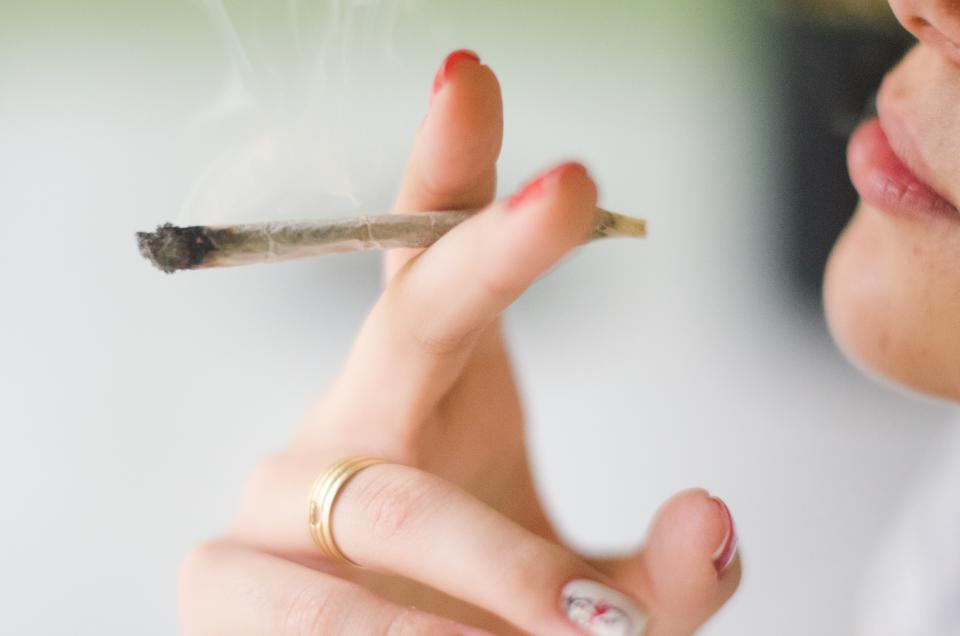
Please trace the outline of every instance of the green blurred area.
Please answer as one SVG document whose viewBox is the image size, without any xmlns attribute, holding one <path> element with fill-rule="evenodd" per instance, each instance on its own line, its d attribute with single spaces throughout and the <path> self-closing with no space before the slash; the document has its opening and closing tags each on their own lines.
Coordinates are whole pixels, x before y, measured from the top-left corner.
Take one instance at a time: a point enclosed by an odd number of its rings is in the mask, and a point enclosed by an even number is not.
<svg viewBox="0 0 960 636">
<path fill-rule="evenodd" d="M 529 16 L 547 18 L 552 22 L 565 17 L 569 19 L 606 14 L 647 20 L 651 19 L 677 21 L 712 19 L 728 14 L 731 9 L 741 8 L 752 3 L 742 0 L 711 1 L 707 0 L 672 0 L 668 1 L 602 0 L 587 2 L 580 0 L 485 0 L 481 3 L 474 0 L 422 0 L 398 3 L 406 10 L 424 10 L 434 15 L 459 16 L 472 19 L 493 14 L 505 19 L 512 17 L 520 21 Z M 29 23 L 47 24 L 51 21 L 76 20 L 115 26 L 139 22 L 145 18 L 157 21 L 154 26 L 176 25 L 194 17 L 201 4 L 200 0 L 181 1 L 133 0 L 6 0 L 0 7 L 4 30 L 17 29 Z M 290 2 L 265 2 L 261 0 L 225 0 L 225 6 L 246 11 L 254 10 L 262 15 L 279 14 L 293 9 L 304 10 L 321 5 L 358 6 L 386 8 L 391 2 L 370 3 L 345 1 L 301 0 Z"/>
<path fill-rule="evenodd" d="M 335 8 L 342 13 L 355 10 L 386 11 L 399 10 L 416 22 L 440 24 L 470 32 L 497 31 L 504 38 L 521 36 L 527 43 L 534 37 L 567 42 L 573 48 L 586 39 L 596 44 L 595 36 L 599 33 L 614 40 L 648 37 L 684 37 L 694 46 L 693 34 L 720 30 L 726 34 L 742 25 L 744 16 L 755 4 L 749 0 L 708 1 L 704 0 L 680 0 L 639 2 L 628 0 L 607 0 L 592 2 L 577 0 L 544 0 L 517 2 L 508 0 L 472 1 L 428 1 L 365 3 L 344 1 L 302 0 L 290 2 L 266 2 L 254 0 L 225 0 L 224 5 L 230 14 L 256 28 L 262 36 L 280 43 L 289 36 L 290 17 L 295 13 L 307 19 Z M 119 38 L 133 38 L 142 45 L 175 37 L 178 45 L 187 46 L 203 41 L 210 29 L 201 0 L 173 1 L 125 0 L 5 0 L 0 6 L 0 33 L 6 45 L 16 43 L 18 48 L 55 45 L 58 38 L 65 45 L 78 38 Z"/>
<path fill-rule="evenodd" d="M 212 18 L 210 7 L 222 6 L 229 17 L 228 30 L 233 32 L 258 77 L 279 78 L 290 85 L 302 81 L 290 70 L 316 68 L 317 51 L 329 39 L 331 24 L 340 37 L 334 45 L 345 62 L 337 68 L 356 77 L 370 75 L 378 66 L 401 70 L 432 65 L 448 50 L 465 46 L 476 50 L 501 73 L 514 69 L 523 81 L 561 84 L 576 77 L 619 78 L 621 82 L 635 83 L 639 66 L 662 65 L 663 73 L 680 74 L 706 60 L 724 60 L 724 75 L 756 79 L 764 74 L 757 51 L 761 44 L 758 5 L 752 0 L 595 1 L 565 0 L 510 1 L 391 0 L 377 3 L 352 0 L 225 0 L 222 4 L 200 0 L 6 0 L 0 3 L 0 69 L 12 67 L 16 75 L 35 77 L 35 82 L 71 80 L 79 92 L 115 91 L 122 85 L 130 96 L 159 86 L 209 97 L 221 87 L 228 68 L 238 62 L 224 42 L 224 27 Z M 574 72 L 568 77 L 553 71 L 562 67 Z"/>
</svg>

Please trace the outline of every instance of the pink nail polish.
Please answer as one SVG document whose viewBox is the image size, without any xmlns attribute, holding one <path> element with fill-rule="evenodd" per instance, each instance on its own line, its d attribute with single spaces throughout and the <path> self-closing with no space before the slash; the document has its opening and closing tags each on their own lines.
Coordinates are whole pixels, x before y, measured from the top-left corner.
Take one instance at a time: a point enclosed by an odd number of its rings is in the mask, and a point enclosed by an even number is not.
<svg viewBox="0 0 960 636">
<path fill-rule="evenodd" d="M 433 84 L 433 94 L 435 94 L 441 89 L 448 79 L 454 67 L 459 63 L 465 60 L 470 60 L 475 63 L 480 63 L 480 58 L 478 54 L 468 49 L 460 49 L 452 52 L 447 56 L 436 73 Z"/>
<path fill-rule="evenodd" d="M 512 210 L 537 198 L 554 185 L 569 171 L 580 171 L 586 174 L 586 168 L 578 162 L 567 162 L 558 165 L 541 174 L 530 181 L 507 201 L 507 208 Z"/>
<path fill-rule="evenodd" d="M 719 576 L 725 573 L 733 563 L 736 557 L 738 548 L 738 539 L 733 519 L 729 509 L 723 501 L 717 497 L 711 497 L 719 505 L 726 527 L 726 533 L 722 542 L 713 555 L 713 564 Z"/>
</svg>

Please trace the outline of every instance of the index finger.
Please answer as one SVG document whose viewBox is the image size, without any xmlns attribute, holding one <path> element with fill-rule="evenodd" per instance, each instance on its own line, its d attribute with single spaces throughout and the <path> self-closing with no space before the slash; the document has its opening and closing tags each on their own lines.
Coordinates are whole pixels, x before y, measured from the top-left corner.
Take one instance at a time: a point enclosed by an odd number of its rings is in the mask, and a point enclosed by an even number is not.
<svg viewBox="0 0 960 636">
<path fill-rule="evenodd" d="M 421 211 L 483 208 L 493 200 L 496 187 L 496 162 L 501 148 L 503 132 L 502 100 L 498 81 L 491 69 L 481 63 L 478 54 L 462 48 L 449 54 L 439 68 L 435 77 L 429 111 L 414 140 L 394 209 L 398 213 L 412 213 Z M 388 281 L 404 263 L 423 250 L 415 249 L 395 249 L 385 255 L 385 276 Z"/>
</svg>

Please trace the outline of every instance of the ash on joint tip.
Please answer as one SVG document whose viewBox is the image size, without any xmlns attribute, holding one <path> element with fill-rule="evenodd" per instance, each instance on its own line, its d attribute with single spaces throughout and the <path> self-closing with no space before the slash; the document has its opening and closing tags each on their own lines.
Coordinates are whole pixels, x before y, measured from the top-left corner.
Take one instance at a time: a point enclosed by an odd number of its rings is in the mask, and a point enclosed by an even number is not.
<svg viewBox="0 0 960 636">
<path fill-rule="evenodd" d="M 199 226 L 177 227 L 169 223 L 157 227 L 157 231 L 150 233 L 140 232 L 136 234 L 137 242 L 140 253 L 158 268 L 167 273 L 172 273 L 179 270 L 191 269 L 201 265 L 208 254 L 216 249 L 205 232 L 204 228 Z"/>
</svg>

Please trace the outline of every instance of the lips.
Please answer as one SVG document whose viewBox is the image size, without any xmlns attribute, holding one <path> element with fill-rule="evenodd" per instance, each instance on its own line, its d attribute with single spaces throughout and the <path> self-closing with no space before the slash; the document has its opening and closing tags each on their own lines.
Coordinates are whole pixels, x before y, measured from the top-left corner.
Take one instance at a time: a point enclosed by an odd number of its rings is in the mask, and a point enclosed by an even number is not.
<svg viewBox="0 0 960 636">
<path fill-rule="evenodd" d="M 913 146 L 900 122 L 881 108 L 881 119 L 873 119 L 864 123 L 854 132 L 848 147 L 848 165 L 852 182 L 863 200 L 874 207 L 893 214 L 917 217 L 948 217 L 960 222 L 960 214 L 954 206 L 938 193 L 909 167 L 921 165 L 910 151 Z"/>
</svg>

